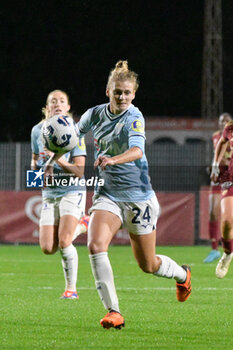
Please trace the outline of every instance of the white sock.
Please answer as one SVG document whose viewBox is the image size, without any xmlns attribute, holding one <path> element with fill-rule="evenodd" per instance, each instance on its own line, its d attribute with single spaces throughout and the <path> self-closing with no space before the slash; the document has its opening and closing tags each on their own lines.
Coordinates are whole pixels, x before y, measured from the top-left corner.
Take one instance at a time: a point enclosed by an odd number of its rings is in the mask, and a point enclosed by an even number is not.
<svg viewBox="0 0 233 350">
<path fill-rule="evenodd" d="M 162 261 L 162 262 L 158 271 L 154 273 L 156 275 L 160 277 L 173 278 L 177 281 L 181 283 L 185 282 L 187 275 L 186 271 L 179 265 L 173 260 L 166 256 L 162 255 L 157 255 Z"/>
<path fill-rule="evenodd" d="M 92 270 L 95 280 L 96 287 L 101 300 L 104 306 L 108 310 L 114 310 L 120 313 L 118 299 L 115 288 L 113 274 L 110 262 L 108 256 L 108 252 L 102 252 L 97 254 L 89 255 Z"/>
<path fill-rule="evenodd" d="M 78 270 L 78 256 L 76 248 L 71 243 L 68 247 L 61 249 L 60 248 L 60 252 L 62 257 L 62 264 L 64 272 L 65 282 L 66 283 L 65 290 L 76 291 L 77 274 Z"/>
</svg>

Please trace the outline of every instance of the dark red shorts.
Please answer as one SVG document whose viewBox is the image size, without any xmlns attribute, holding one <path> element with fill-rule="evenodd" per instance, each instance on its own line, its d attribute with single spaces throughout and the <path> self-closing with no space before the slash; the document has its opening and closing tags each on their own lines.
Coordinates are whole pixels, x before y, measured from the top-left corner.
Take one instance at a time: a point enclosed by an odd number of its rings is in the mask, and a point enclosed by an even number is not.
<svg viewBox="0 0 233 350">
<path fill-rule="evenodd" d="M 221 199 L 228 197 L 233 196 L 233 186 L 232 186 L 227 189 L 223 189 L 221 193 Z"/>
</svg>

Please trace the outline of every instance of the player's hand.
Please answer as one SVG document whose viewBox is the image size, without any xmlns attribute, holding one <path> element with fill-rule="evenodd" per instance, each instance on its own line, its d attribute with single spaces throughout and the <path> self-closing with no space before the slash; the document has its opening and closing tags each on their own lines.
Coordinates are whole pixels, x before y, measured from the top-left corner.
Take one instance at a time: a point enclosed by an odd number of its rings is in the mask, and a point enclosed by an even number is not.
<svg viewBox="0 0 233 350">
<path fill-rule="evenodd" d="M 45 153 L 46 151 L 46 155 L 50 157 L 50 158 L 54 157 L 55 153 L 49 150 L 45 147 L 44 148 Z"/>
<path fill-rule="evenodd" d="M 54 170 L 53 165 L 47 165 L 46 167 L 45 165 L 44 174 L 44 186 L 46 187 L 47 184 L 51 184 L 52 183 L 52 179 L 54 172 Z"/>
<path fill-rule="evenodd" d="M 51 162 L 53 160 L 55 162 L 61 158 L 64 154 L 62 153 L 63 154 L 59 153 L 55 153 L 51 151 L 44 147 L 44 152 L 45 150 L 47 157 L 48 155 Z"/>
<path fill-rule="evenodd" d="M 47 175 L 47 177 L 51 177 L 53 174 L 53 168 L 54 170 L 53 165 L 48 165 L 45 167 L 44 174 L 45 178 Z"/>
<path fill-rule="evenodd" d="M 46 161 L 44 171 L 44 180 L 46 185 L 46 183 L 51 183 L 51 181 L 53 176 L 54 170 L 54 166 L 53 168 L 54 163 L 55 153 L 52 152 L 46 149 L 45 148 L 46 153 L 49 157 L 50 158 Z M 47 180 L 46 179 L 47 177 Z"/>
<path fill-rule="evenodd" d="M 102 170 L 105 170 L 106 166 L 110 166 L 115 164 L 114 159 L 109 157 L 103 156 L 99 156 L 96 160 L 94 164 L 94 168 L 97 168 L 95 167 L 100 166 Z"/>
<path fill-rule="evenodd" d="M 219 164 L 215 162 L 212 165 L 211 173 L 210 177 L 212 181 L 216 183 L 218 180 L 218 179 L 220 172 Z"/>
</svg>

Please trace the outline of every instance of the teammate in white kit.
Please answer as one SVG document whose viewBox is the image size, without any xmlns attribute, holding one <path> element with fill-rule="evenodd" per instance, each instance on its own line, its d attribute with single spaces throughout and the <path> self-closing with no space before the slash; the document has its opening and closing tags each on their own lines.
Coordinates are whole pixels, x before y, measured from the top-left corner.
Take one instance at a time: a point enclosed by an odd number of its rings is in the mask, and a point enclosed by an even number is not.
<svg viewBox="0 0 233 350">
<path fill-rule="evenodd" d="M 88 231 L 88 245 L 90 253 L 90 261 L 97 289 L 104 306 L 109 311 L 100 322 L 104 328 L 116 327 L 120 329 L 125 323 L 120 311 L 111 265 L 107 253 L 109 244 L 122 225 L 128 229 L 133 252 L 139 266 L 144 272 L 168 278 L 175 278 L 177 289 L 177 299 L 184 302 L 191 294 L 191 277 L 190 268 L 186 265 L 180 266 L 167 256 L 155 255 L 156 233 L 156 225 L 159 212 L 159 205 L 155 194 L 151 186 L 148 171 L 148 165 L 144 150 L 145 144 L 144 119 L 141 111 L 132 104 L 138 85 L 137 74 L 128 69 L 128 61 L 119 61 L 109 75 L 106 91 L 110 103 L 99 105 L 88 110 L 83 114 L 78 124 L 79 131 L 81 137 L 91 129 L 94 137 L 95 149 L 95 165 L 97 169 L 99 178 L 104 180 L 104 185 L 96 188 Z"/>
<path fill-rule="evenodd" d="M 58 249 L 60 250 L 65 279 L 65 291 L 61 297 L 67 299 L 79 299 L 76 288 L 78 265 L 78 256 L 77 251 L 72 242 L 77 235 L 87 230 L 87 217 L 84 217 L 86 200 L 86 187 L 73 184 L 69 187 L 59 186 L 48 186 L 42 189 L 42 196 L 43 200 L 40 221 L 40 229 L 39 238 L 42 251 L 46 254 L 54 254 Z M 72 151 L 67 153 L 58 159 L 52 168 L 56 179 L 70 178 L 71 172 L 74 177 L 82 178 L 84 173 L 86 150 L 84 138 L 80 138 L 79 143 Z M 41 132 L 43 121 L 32 127 L 31 138 L 32 155 L 31 170 L 44 169 L 46 162 L 53 153 L 45 150 L 42 141 Z M 64 91 L 58 90 L 54 90 L 48 94 L 46 105 L 42 110 L 46 119 L 58 114 L 65 115 L 69 115 L 70 106 L 69 97 Z M 83 231 L 83 225 L 86 227 Z"/>
</svg>

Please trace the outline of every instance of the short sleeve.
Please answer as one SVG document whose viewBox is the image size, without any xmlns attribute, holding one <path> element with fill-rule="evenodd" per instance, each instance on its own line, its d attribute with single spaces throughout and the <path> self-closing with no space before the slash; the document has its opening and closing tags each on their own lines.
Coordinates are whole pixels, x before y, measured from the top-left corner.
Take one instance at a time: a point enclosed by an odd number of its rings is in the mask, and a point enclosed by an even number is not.
<svg viewBox="0 0 233 350">
<path fill-rule="evenodd" d="M 38 131 L 36 126 L 35 125 L 32 129 L 31 134 L 31 147 L 32 153 L 37 154 L 39 154 L 39 149 L 37 140 L 38 138 Z M 40 136 L 40 133 L 39 134 Z"/>
<path fill-rule="evenodd" d="M 91 121 L 92 113 L 93 109 L 91 108 L 92 109 L 88 109 L 81 117 L 78 123 L 77 122 L 78 134 L 81 137 L 87 133 L 91 128 L 92 124 Z"/>
<path fill-rule="evenodd" d="M 132 136 L 143 136 L 141 137 L 145 138 L 145 125 L 144 118 L 142 117 L 133 117 L 135 118 L 130 118 L 129 122 L 127 124 L 129 137 Z"/>
<path fill-rule="evenodd" d="M 136 147 L 140 148 L 144 154 L 145 148 L 145 141 L 144 137 L 138 137 L 138 135 L 134 135 L 129 138 L 129 148 Z"/>
</svg>

